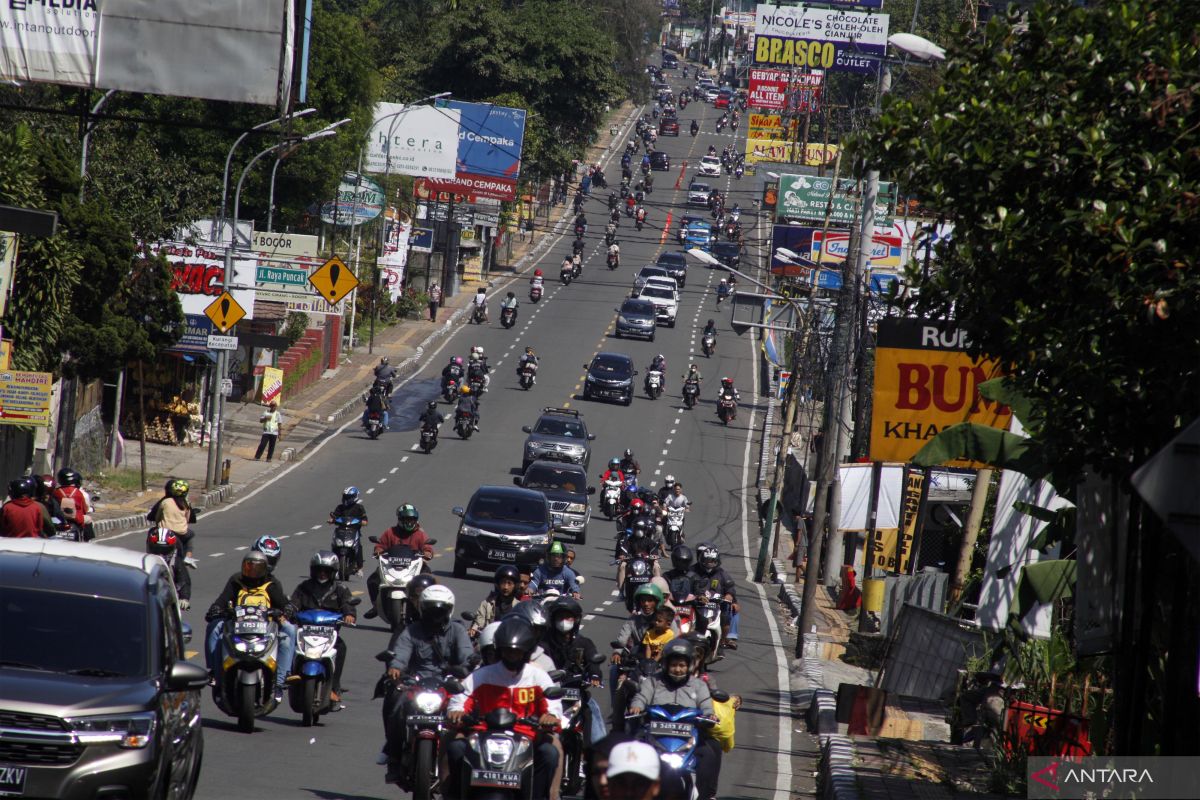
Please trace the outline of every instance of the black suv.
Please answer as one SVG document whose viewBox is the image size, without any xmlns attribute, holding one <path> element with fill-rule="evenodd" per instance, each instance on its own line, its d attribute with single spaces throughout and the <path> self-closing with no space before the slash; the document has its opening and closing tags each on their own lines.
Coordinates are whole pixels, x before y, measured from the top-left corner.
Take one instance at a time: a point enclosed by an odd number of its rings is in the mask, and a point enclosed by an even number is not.
<svg viewBox="0 0 1200 800">
<path fill-rule="evenodd" d="M 711 249 L 713 256 L 720 260 L 723 265 L 737 269 L 740 263 L 740 247 L 737 242 L 727 241 L 718 241 L 712 245 Z"/>
<path fill-rule="evenodd" d="M 659 255 L 655 265 L 661 267 L 665 268 L 670 276 L 675 279 L 677 284 L 681 289 L 685 286 L 687 274 L 687 268 L 686 253 L 679 251 L 664 252 Z"/>
<path fill-rule="evenodd" d="M 521 470 L 528 468 L 529 464 L 538 459 L 567 462 L 581 465 L 586 469 L 590 463 L 591 448 L 589 444 L 595 437 L 587 432 L 586 426 L 578 411 L 563 408 L 545 407 L 534 427 L 525 426 L 521 429 L 529 435 L 524 445 Z"/>
<path fill-rule="evenodd" d="M 582 466 L 545 461 L 535 461 L 526 470 L 523 477 L 514 477 L 514 484 L 525 488 L 542 492 L 549 503 L 554 530 L 572 535 L 576 544 L 584 544 L 590 513 L 588 496 L 595 493 L 595 487 L 588 487 L 586 470 Z"/>
<path fill-rule="evenodd" d="M 207 686 L 206 670 L 185 660 L 184 648 L 191 631 L 182 623 L 169 567 L 158 557 L 110 546 L 31 538 L 1 538 L 0 547 L 0 796 L 55 798 L 191 798 L 195 792 L 203 754 L 200 690 Z"/>
<path fill-rule="evenodd" d="M 670 160 L 668 154 L 662 151 L 655 150 L 650 156 L 650 165 L 652 170 L 659 171 L 666 171 L 670 169 Z"/>
<path fill-rule="evenodd" d="M 482 485 L 473 495 L 466 509 L 455 507 L 451 511 L 462 519 L 455 543 L 453 574 L 454 578 L 464 578 L 469 568 L 492 570 L 504 563 L 533 568 L 541 562 L 552 538 L 552 522 L 547 498 L 541 492 L 520 488 Z"/>
<path fill-rule="evenodd" d="M 632 401 L 634 392 L 633 379 L 638 373 L 634 366 L 631 358 L 623 354 L 601 352 L 594 357 L 591 363 L 583 365 L 587 372 L 583 390 L 583 400 L 590 400 L 596 398 L 618 400 L 629 406 Z"/>
</svg>

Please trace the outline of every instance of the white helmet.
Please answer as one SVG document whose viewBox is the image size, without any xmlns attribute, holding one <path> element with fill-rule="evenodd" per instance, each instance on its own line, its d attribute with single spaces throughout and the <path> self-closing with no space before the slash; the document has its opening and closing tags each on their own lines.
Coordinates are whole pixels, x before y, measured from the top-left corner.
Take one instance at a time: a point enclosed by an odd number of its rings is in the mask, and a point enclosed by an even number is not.
<svg viewBox="0 0 1200 800">
<path fill-rule="evenodd" d="M 672 487 L 676 482 L 675 476 L 669 474 L 665 477 L 664 486 L 668 487 Z"/>
<path fill-rule="evenodd" d="M 494 621 L 483 628 L 479 634 L 478 643 L 479 649 L 482 650 L 487 647 L 494 646 L 494 641 L 495 635 L 501 624 L 499 621 Z"/>
<path fill-rule="evenodd" d="M 436 584 L 430 586 L 423 590 L 419 598 L 418 607 L 421 617 L 425 622 L 446 625 L 453 614 L 455 599 L 453 592 L 446 586 Z"/>
</svg>

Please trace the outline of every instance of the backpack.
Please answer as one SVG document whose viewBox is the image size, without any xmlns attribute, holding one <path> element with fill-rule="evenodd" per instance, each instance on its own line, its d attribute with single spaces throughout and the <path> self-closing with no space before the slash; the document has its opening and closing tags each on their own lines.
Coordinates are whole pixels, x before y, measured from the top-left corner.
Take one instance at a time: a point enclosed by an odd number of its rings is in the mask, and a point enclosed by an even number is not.
<svg viewBox="0 0 1200 800">
<path fill-rule="evenodd" d="M 241 586 L 238 591 L 236 605 L 243 606 L 252 606 L 264 608 L 271 608 L 271 603 L 268 588 L 271 583 L 269 580 L 257 587 L 249 587 Z"/>
</svg>

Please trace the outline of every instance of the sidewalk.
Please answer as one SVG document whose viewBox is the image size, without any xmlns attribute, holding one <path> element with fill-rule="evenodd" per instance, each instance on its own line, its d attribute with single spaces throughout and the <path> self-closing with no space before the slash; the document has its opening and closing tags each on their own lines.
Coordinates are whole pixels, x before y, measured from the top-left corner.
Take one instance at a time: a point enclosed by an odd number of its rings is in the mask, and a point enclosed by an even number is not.
<svg viewBox="0 0 1200 800">
<path fill-rule="evenodd" d="M 370 384 L 375 366 L 383 356 L 389 356 L 401 382 L 419 369 L 422 354 L 458 324 L 474 292 L 464 291 L 445 299 L 436 324 L 423 319 L 409 319 L 377 331 L 372 355 L 362 341 L 351 351 L 345 352 L 340 366 L 292 397 L 284 397 L 281 409 L 284 419 L 273 462 L 253 459 L 262 432 L 258 419 L 263 407 L 258 402 L 226 403 L 223 457 L 231 462 L 229 483 L 204 492 L 208 447 L 146 444 L 147 492 L 123 491 L 105 487 L 96 503 L 96 530 L 99 536 L 144 525 L 145 512 L 162 494 L 163 483 L 168 476 L 188 480 L 192 485 L 192 502 L 200 509 L 216 505 L 244 492 L 282 470 L 286 462 L 297 460 L 344 422 L 349 415 L 361 413 L 361 396 Z M 566 228 L 572 215 L 569 202 L 552 210 L 553 228 L 533 241 L 514 242 L 511 266 L 488 275 L 495 296 L 512 277 L 532 268 Z M 616 137 L 609 130 L 616 126 L 620 137 L 632 123 L 637 108 L 627 102 L 613 112 L 586 159 L 595 164 Z M 126 441 L 126 457 L 121 469 L 139 469 L 140 442 Z"/>
</svg>

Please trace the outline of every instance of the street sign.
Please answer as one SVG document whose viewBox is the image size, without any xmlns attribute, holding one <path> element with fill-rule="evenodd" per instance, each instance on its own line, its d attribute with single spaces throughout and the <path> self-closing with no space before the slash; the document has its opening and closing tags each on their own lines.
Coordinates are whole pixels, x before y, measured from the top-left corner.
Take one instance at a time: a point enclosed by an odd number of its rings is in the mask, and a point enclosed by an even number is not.
<svg viewBox="0 0 1200 800">
<path fill-rule="evenodd" d="M 205 309 L 205 313 L 217 329 L 225 333 L 246 315 L 246 311 L 234 298 L 227 289 Z"/>
<path fill-rule="evenodd" d="M 360 282 L 354 274 L 339 257 L 334 256 L 309 277 L 309 282 L 322 298 L 330 303 L 336 303 L 356 288 Z"/>
<path fill-rule="evenodd" d="M 233 382 L 231 378 L 222 378 L 220 384 L 219 391 L 222 396 L 227 397 L 232 395 Z"/>
<path fill-rule="evenodd" d="M 236 350 L 239 345 L 237 336 L 231 336 L 211 334 L 207 338 L 207 348 L 210 350 Z"/>
<path fill-rule="evenodd" d="M 308 282 L 308 269 L 283 268 L 259 265 L 256 269 L 256 284 L 278 284 L 288 287 L 299 287 L 303 290 Z"/>
</svg>

